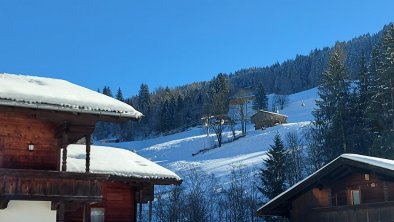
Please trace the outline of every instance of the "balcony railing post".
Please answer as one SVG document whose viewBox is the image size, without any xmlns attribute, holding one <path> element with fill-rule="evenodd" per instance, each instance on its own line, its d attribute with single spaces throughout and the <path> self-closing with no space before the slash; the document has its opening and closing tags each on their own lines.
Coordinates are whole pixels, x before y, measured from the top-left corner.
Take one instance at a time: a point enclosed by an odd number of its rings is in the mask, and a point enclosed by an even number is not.
<svg viewBox="0 0 394 222">
<path fill-rule="evenodd" d="M 85 169 L 87 174 L 88 172 L 89 174 L 90 168 L 90 158 L 91 142 L 91 134 L 90 134 L 85 137 L 86 139 L 86 169 Z"/>
</svg>

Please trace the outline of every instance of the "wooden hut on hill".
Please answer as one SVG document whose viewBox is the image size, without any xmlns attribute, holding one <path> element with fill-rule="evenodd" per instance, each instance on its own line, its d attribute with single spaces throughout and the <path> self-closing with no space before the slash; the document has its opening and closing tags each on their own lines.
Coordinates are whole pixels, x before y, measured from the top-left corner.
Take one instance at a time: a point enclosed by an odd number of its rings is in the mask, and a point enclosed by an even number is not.
<svg viewBox="0 0 394 222">
<path fill-rule="evenodd" d="M 277 113 L 261 110 L 259 110 L 259 111 L 252 116 L 251 115 L 251 120 L 254 125 L 256 130 L 274 126 L 278 124 L 288 123 L 287 122 L 288 117 L 285 115 L 284 115 Z"/>
</svg>

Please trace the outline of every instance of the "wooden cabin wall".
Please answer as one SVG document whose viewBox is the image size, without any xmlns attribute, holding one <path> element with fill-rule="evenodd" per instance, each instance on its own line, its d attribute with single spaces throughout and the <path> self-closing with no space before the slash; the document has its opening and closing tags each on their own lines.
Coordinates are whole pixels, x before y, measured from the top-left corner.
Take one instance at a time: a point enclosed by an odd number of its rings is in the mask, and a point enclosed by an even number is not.
<svg viewBox="0 0 394 222">
<path fill-rule="evenodd" d="M 129 185 L 119 182 L 107 182 L 103 184 L 102 191 L 103 199 L 101 203 L 97 203 L 90 206 L 88 213 L 90 214 L 91 208 L 105 208 L 105 222 L 136 222 L 135 213 L 135 192 Z M 82 205 L 78 203 L 68 203 L 66 206 L 65 222 L 79 222 L 83 221 L 84 209 Z"/>
<path fill-rule="evenodd" d="M 314 222 L 312 221 L 327 222 L 332 221 L 341 222 L 394 221 L 394 182 L 388 181 L 374 174 L 369 174 L 369 179 L 366 181 L 364 173 L 354 173 L 338 181 L 332 181 L 331 184 L 322 189 L 315 188 L 305 193 L 292 201 L 292 207 L 290 211 L 290 217 L 292 222 Z M 361 205 L 352 205 L 350 191 L 353 189 L 360 190 L 361 200 Z M 333 197 L 337 194 L 338 202 L 338 206 L 335 205 L 335 198 L 332 198 L 332 206 L 329 206 L 330 195 Z M 384 192 L 386 192 L 387 203 L 385 201 Z"/>
<path fill-rule="evenodd" d="M 338 205 L 351 205 L 351 197 L 350 190 L 360 190 L 361 194 L 361 204 L 368 203 L 384 202 L 384 183 L 386 183 L 374 174 L 369 174 L 369 180 L 365 180 L 365 174 L 361 173 L 354 173 L 341 180 L 336 182 L 331 186 L 332 190 L 332 195 L 338 194 L 338 197 L 341 196 L 340 201 L 338 201 Z"/>
<path fill-rule="evenodd" d="M 315 188 L 303 194 L 294 200 L 293 199 L 291 209 L 290 211 L 290 215 L 291 221 L 305 221 L 305 222 L 309 221 L 307 215 L 309 211 L 310 213 L 310 209 L 319 207 L 323 207 L 328 201 L 327 196 L 327 190 L 320 190 L 317 188 Z"/>
<path fill-rule="evenodd" d="M 58 170 L 58 166 L 60 155 L 59 150 L 57 147 L 57 141 L 55 138 L 54 126 L 48 123 L 37 120 L 34 116 L 34 114 L 26 114 L 8 111 L 0 111 L 0 168 L 26 169 L 47 170 Z M 35 144 L 35 151 L 28 151 L 28 144 L 31 142 Z"/>
<path fill-rule="evenodd" d="M 131 189 L 129 185 L 118 182 L 108 182 L 103 185 L 103 204 L 105 207 L 105 222 L 135 222 L 135 209 L 134 211 L 135 203 L 135 190 Z"/>
</svg>

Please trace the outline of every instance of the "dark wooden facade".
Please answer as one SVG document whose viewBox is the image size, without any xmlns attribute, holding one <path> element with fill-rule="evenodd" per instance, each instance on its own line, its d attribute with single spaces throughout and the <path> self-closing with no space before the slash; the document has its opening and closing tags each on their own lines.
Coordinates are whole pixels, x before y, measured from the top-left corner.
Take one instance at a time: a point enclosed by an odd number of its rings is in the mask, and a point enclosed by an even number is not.
<svg viewBox="0 0 394 222">
<path fill-rule="evenodd" d="M 284 115 L 276 113 L 261 110 L 254 114 L 255 115 L 251 116 L 251 120 L 254 125 L 256 130 L 274 126 L 278 124 L 288 123 L 287 122 L 288 117 Z"/>
<path fill-rule="evenodd" d="M 58 170 L 59 166 L 60 158 L 57 140 L 55 136 L 55 127 L 53 123 L 47 122 L 43 122 L 35 118 L 34 115 L 9 110 L 0 112 L 0 168 L 26 169 L 45 170 Z M 36 148 L 35 152 L 28 152 L 28 143 L 34 143 Z"/>
<path fill-rule="evenodd" d="M 136 221 L 136 190 L 127 184 L 116 182 L 108 182 L 103 184 L 102 189 L 102 199 L 96 203 L 88 206 L 87 212 L 90 216 L 92 209 L 98 208 L 103 210 L 104 216 L 104 220 L 107 222 L 131 222 Z M 78 205 L 74 204 L 66 204 L 66 210 L 65 221 L 70 222 L 77 222 L 84 221 L 84 210 L 85 205 L 81 204 Z M 85 219 L 86 222 L 91 222 L 89 217 Z"/>
<path fill-rule="evenodd" d="M 52 201 L 52 210 L 57 210 L 57 221 L 84 221 L 89 222 L 91 210 L 95 208 L 103 208 L 106 222 L 116 221 L 121 222 L 126 221 L 131 222 L 136 220 L 136 207 L 141 196 L 143 201 L 153 200 L 153 184 L 171 184 L 180 182 L 171 179 L 158 182 L 146 179 L 111 177 L 111 175 L 94 174 L 89 172 L 90 160 L 90 137 L 98 120 L 117 122 L 125 121 L 121 117 L 100 115 L 84 113 L 62 112 L 51 110 L 35 109 L 4 106 L 0 106 L 0 210 L 7 210 L 8 201 L 19 200 L 27 200 Z M 67 166 L 67 146 L 82 138 L 86 138 L 86 173 L 78 173 L 66 172 Z M 34 143 L 34 150 L 29 152 L 28 145 Z"/>
<path fill-rule="evenodd" d="M 357 222 L 378 221 L 394 221 L 394 173 L 393 171 L 344 158 L 339 158 L 328 165 L 296 186 L 290 189 L 280 196 L 258 210 L 258 215 L 276 215 L 286 217 L 295 222 L 312 222 L 316 221 L 325 222 L 333 221 L 338 222 L 348 222 L 353 221 Z"/>
</svg>

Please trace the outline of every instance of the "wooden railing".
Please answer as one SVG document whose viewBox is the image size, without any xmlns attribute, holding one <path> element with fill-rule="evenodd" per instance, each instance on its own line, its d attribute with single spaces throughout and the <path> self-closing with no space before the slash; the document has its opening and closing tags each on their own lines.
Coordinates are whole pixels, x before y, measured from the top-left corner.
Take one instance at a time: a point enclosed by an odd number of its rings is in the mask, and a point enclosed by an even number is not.
<svg viewBox="0 0 394 222">
<path fill-rule="evenodd" d="M 51 171 L 12 169 L 8 169 L 0 168 L 0 200 L 37 200 L 61 202 L 67 201 L 97 202 L 102 200 L 101 187 L 101 182 L 108 179 L 109 175 L 94 174 Z"/>
<path fill-rule="evenodd" d="M 355 221 L 359 222 L 376 221 L 394 221 L 394 214 L 391 212 L 394 212 L 394 202 L 389 201 L 387 202 L 369 203 L 365 204 L 355 205 L 351 205 L 339 206 L 323 208 L 314 208 L 309 216 L 313 220 L 308 220 L 311 221 L 327 222 L 331 221 L 342 222 Z"/>
</svg>

